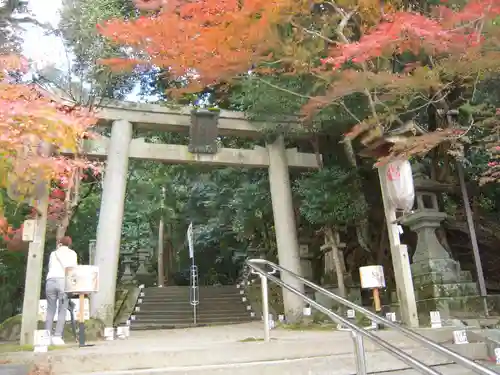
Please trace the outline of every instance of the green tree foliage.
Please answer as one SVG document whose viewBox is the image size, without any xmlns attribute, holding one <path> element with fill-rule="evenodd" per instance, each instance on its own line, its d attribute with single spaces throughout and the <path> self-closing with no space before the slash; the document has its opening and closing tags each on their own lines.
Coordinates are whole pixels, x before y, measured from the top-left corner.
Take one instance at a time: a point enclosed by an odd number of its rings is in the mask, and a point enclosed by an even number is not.
<svg viewBox="0 0 500 375">
<path fill-rule="evenodd" d="M 100 58 L 110 58 L 125 55 L 124 51 L 103 38 L 97 33 L 96 25 L 112 18 L 124 18 L 133 16 L 135 12 L 132 2 L 127 0 L 64 0 L 61 15 L 61 21 L 57 32 L 63 37 L 68 50 L 68 63 L 71 67 L 71 75 L 78 78 L 81 84 L 86 83 L 90 88 L 89 95 L 100 97 L 123 98 L 123 96 L 131 91 L 134 83 L 133 74 L 113 74 L 103 66 L 97 63 Z M 72 80 L 71 76 L 66 78 Z"/>
<path fill-rule="evenodd" d="M 355 175 L 353 171 L 347 171 L 337 166 L 332 166 L 309 174 L 297 180 L 295 184 L 294 189 L 301 199 L 300 211 L 306 220 L 312 224 L 335 227 L 336 228 L 354 224 L 358 220 L 365 215 L 368 208 L 363 200 L 359 200 L 359 194 L 357 194 L 355 184 Z"/>
</svg>

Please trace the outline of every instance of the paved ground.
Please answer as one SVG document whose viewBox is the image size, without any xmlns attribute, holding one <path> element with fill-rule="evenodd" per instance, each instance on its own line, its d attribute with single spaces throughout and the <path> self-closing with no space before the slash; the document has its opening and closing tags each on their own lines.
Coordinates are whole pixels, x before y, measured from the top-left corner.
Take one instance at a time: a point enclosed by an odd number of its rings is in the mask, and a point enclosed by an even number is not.
<svg viewBox="0 0 500 375">
<path fill-rule="evenodd" d="M 0 365 L 0 375 L 27 375 L 29 371 L 29 367 L 25 365 Z"/>
<path fill-rule="evenodd" d="M 133 331 L 130 339 L 98 342 L 95 346 L 83 348 L 74 347 L 53 351 L 46 354 L 22 353 L 13 353 L 5 358 L 15 363 L 28 363 L 34 360 L 51 363 L 55 375 L 111 374 L 150 375 L 179 375 L 184 374 L 225 375 L 270 374 L 279 375 L 312 374 L 321 375 L 325 374 L 346 375 L 354 373 L 353 347 L 350 332 L 340 331 L 304 331 L 274 330 L 270 333 L 273 339 L 270 343 L 258 342 L 244 342 L 252 338 L 261 339 L 263 335 L 262 322 L 245 324 L 173 330 L 143 331 Z M 429 365 L 446 365 L 449 361 L 420 347 L 405 337 L 393 331 L 380 331 L 375 334 Z M 378 347 L 365 339 L 365 345 L 369 370 L 383 372 L 391 370 L 403 375 L 409 375 L 415 372 L 405 372 L 406 365 L 385 352 L 380 351 Z M 473 343 L 469 345 L 454 346 L 454 350 L 476 359 L 485 357 L 485 345 Z M 451 341 L 451 333 L 448 329 L 428 330 L 420 331 L 435 341 L 450 345 Z M 471 372 L 460 372 L 447 365 L 441 372 L 445 374 L 464 375 Z"/>
</svg>

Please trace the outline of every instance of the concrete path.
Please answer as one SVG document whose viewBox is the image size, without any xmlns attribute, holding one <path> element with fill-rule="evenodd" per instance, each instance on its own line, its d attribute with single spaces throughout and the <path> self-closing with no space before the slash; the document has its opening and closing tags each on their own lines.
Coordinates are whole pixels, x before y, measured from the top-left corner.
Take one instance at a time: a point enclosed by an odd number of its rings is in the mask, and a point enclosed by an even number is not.
<svg viewBox="0 0 500 375">
<path fill-rule="evenodd" d="M 162 375 L 200 374 L 209 375 L 246 375 L 251 374 L 274 375 L 325 374 L 344 375 L 353 374 L 355 370 L 352 339 L 348 331 L 306 331 L 272 330 L 272 342 L 243 342 L 251 338 L 259 339 L 263 337 L 262 323 L 256 322 L 247 324 L 171 330 L 145 331 L 134 331 L 129 339 L 99 342 L 93 347 L 80 348 L 75 347 L 53 351 L 46 354 L 22 353 L 13 353 L 7 357 L 14 363 L 47 362 L 51 364 L 54 375 L 113 374 Z M 384 330 L 376 332 L 376 335 L 430 365 L 445 365 L 450 362 L 441 356 L 432 353 L 397 332 Z M 392 356 L 382 351 L 368 340 L 364 340 L 369 370 L 382 372 L 391 370 L 406 375 L 406 365 Z M 481 343 L 473 343 L 468 345 L 453 346 L 453 350 L 475 359 L 485 358 L 485 345 Z M 447 329 L 427 330 L 420 331 L 435 341 L 451 346 L 451 332 Z M 447 366 L 443 374 L 465 375 L 470 373 L 449 370 Z"/>
</svg>

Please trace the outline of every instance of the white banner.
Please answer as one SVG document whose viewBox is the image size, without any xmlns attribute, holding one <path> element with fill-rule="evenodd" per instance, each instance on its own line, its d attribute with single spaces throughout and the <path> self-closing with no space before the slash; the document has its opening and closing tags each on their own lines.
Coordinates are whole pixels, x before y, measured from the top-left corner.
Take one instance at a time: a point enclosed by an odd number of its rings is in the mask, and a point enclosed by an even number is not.
<svg viewBox="0 0 500 375">
<path fill-rule="evenodd" d="M 188 228 L 187 233 L 188 242 L 189 252 L 189 257 L 190 259 L 194 258 L 194 250 L 193 237 L 194 235 L 193 230 L 193 226 L 192 222 L 191 222 Z"/>
<path fill-rule="evenodd" d="M 47 305 L 47 300 L 44 299 L 39 301 L 38 316 L 38 321 L 46 321 Z M 78 297 L 70 300 L 76 305 L 73 311 L 75 320 L 78 320 L 79 308 L 80 303 Z M 84 308 L 84 320 L 89 320 L 90 316 L 89 304 L 89 300 L 85 297 Z M 57 308 L 56 313 L 54 317 L 54 321 L 57 321 L 58 319 L 59 301 L 57 301 Z M 65 320 L 70 322 L 71 318 L 69 310 L 66 310 L 66 316 Z"/>
</svg>

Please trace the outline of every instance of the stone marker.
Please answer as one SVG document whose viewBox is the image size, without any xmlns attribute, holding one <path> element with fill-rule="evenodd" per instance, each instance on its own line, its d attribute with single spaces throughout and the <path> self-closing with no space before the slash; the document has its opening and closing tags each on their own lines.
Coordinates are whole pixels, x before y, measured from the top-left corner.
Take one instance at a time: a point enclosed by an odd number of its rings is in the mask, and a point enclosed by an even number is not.
<svg viewBox="0 0 500 375">
<path fill-rule="evenodd" d="M 453 338 L 454 344 L 468 344 L 467 332 L 464 330 L 456 330 L 458 331 L 453 331 Z"/>
<path fill-rule="evenodd" d="M 442 324 L 441 320 L 440 313 L 439 311 L 430 311 L 431 328 L 442 328 Z"/>
</svg>

